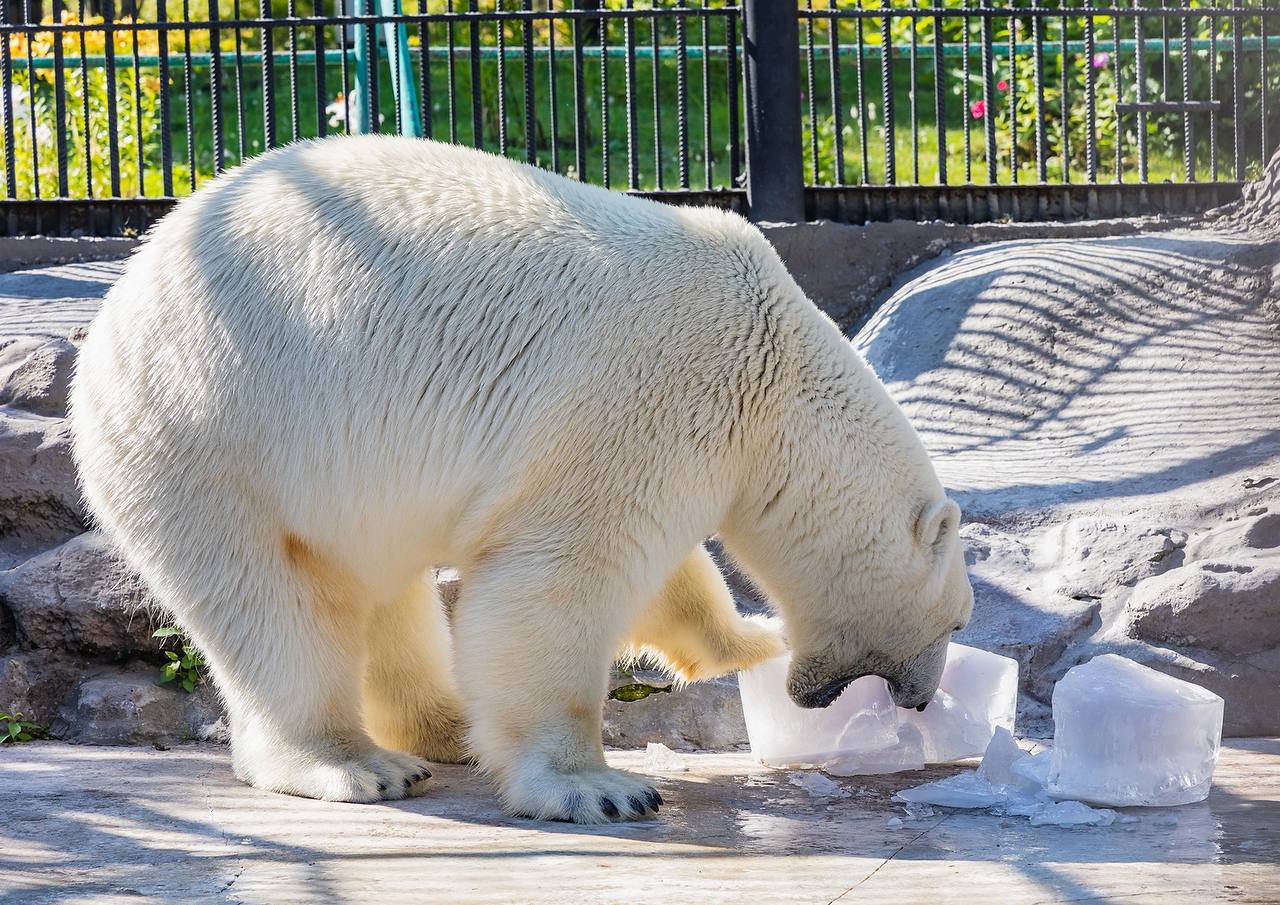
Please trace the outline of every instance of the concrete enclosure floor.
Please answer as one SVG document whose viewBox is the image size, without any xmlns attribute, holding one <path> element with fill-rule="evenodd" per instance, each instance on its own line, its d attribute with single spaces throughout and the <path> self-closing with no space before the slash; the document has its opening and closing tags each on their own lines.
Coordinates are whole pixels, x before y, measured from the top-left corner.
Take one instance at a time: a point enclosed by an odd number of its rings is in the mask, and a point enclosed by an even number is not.
<svg viewBox="0 0 1280 905">
<path fill-rule="evenodd" d="M 996 902 L 1006 905 L 1065 902 L 1186 903 L 1280 901 L 1280 738 L 1228 742 L 1208 801 L 1175 809 L 1128 809 L 1139 820 L 1100 828 L 1031 827 L 1025 818 L 942 810 L 930 818 L 909 819 L 891 799 L 893 792 L 957 770 L 947 766 L 899 776 L 840 778 L 847 797 L 821 798 L 789 783 L 787 773 L 758 767 L 744 754 L 686 754 L 689 772 L 661 775 L 658 783 L 667 803 L 659 820 L 591 828 L 503 817 L 489 786 L 465 767 L 441 767 L 423 798 L 373 805 L 325 803 L 265 793 L 240 785 L 231 775 L 227 748 L 185 745 L 168 751 L 29 743 L 0 750 L 0 900 L 27 905 L 160 902 L 309 903 L 657 903 L 909 903 Z M 613 765 L 642 771 L 642 752 L 610 752 Z"/>
</svg>

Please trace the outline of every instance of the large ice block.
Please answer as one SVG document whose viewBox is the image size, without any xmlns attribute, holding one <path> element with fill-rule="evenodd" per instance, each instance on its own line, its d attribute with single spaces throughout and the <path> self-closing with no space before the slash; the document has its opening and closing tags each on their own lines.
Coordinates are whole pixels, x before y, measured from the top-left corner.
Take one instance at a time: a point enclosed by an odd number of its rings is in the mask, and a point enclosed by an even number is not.
<svg viewBox="0 0 1280 905">
<path fill-rule="evenodd" d="M 1012 729 L 1016 707 L 1017 665 L 1012 659 L 952 643 L 938 693 L 923 713 L 895 708 L 883 678 L 867 677 L 853 682 L 837 700 L 825 709 L 803 709 L 792 702 L 784 687 L 791 656 L 778 657 L 739 675 L 739 685 L 752 752 L 759 761 L 777 767 L 818 766 L 835 775 L 890 773 L 921 768 L 925 762 L 941 762 L 982 754 L 997 725 Z"/>
<path fill-rule="evenodd" d="M 1105 654 L 1072 669 L 1057 683 L 1052 698 L 1055 729 L 1055 738 L 1049 774 L 1049 794 L 1058 799 L 1072 799 L 1109 806 L 1174 806 L 1202 800 L 1207 796 L 1219 751 L 1223 714 L 1223 700 L 1212 692 L 1113 654 Z"/>
</svg>

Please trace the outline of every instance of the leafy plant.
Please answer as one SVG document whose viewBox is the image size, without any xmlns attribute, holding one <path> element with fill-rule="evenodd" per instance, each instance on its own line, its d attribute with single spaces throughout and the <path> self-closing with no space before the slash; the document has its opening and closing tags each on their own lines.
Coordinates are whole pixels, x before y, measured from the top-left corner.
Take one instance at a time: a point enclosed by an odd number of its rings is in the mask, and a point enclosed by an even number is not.
<svg viewBox="0 0 1280 905">
<path fill-rule="evenodd" d="M 163 639 L 178 638 L 181 646 L 180 651 L 163 650 L 168 661 L 161 666 L 161 678 L 158 684 L 164 684 L 175 680 L 186 693 L 192 693 L 202 679 L 201 669 L 206 665 L 202 655 L 179 626 L 169 625 L 155 631 L 152 636 Z"/>
<path fill-rule="evenodd" d="M 10 744 L 48 738 L 47 729 L 24 719 L 21 712 L 10 713 L 0 712 L 0 744 Z"/>
</svg>

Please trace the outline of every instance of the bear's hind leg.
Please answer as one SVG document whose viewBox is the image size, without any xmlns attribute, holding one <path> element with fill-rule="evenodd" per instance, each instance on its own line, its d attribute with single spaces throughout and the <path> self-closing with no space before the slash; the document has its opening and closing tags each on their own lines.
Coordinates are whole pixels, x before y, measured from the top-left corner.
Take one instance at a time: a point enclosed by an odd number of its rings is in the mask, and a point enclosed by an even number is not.
<svg viewBox="0 0 1280 905">
<path fill-rule="evenodd" d="M 482 770 L 495 780 L 504 808 L 514 815 L 591 824 L 647 817 L 663 803 L 660 795 L 647 780 L 607 767 L 602 747 L 602 711 L 611 660 L 619 637 L 626 592 L 575 569 L 572 557 L 539 554 L 489 554 L 481 567 L 464 567 L 465 580 L 454 622 L 458 677 L 467 699 L 471 748 Z"/>
<path fill-rule="evenodd" d="M 453 657 L 449 626 L 437 590 L 428 577 L 414 582 L 397 600 L 375 607 L 368 623 L 369 655 L 364 676 L 365 721 L 374 740 L 383 747 L 409 752 L 435 762 L 458 763 L 466 760 L 464 715 L 453 674 Z"/>
<path fill-rule="evenodd" d="M 621 655 L 624 660 L 650 655 L 682 682 L 691 682 L 749 668 L 787 650 L 779 620 L 760 617 L 742 617 L 736 610 L 730 591 L 709 553 L 699 544 L 668 579 L 657 596 L 643 611 L 629 633 Z"/>
<path fill-rule="evenodd" d="M 318 799 L 359 802 L 401 798 L 419 791 L 421 781 L 431 775 L 424 760 L 379 748 L 361 727 L 360 671 L 364 662 L 364 609 L 356 583 L 298 536 L 287 533 L 264 537 L 250 528 L 218 545 L 206 542 L 214 533 L 193 531 L 184 523 L 188 536 L 204 536 L 203 548 L 173 544 L 171 560 L 144 562 L 143 574 L 204 652 L 227 706 L 231 726 L 233 770 L 239 779 L 260 789 Z"/>
</svg>

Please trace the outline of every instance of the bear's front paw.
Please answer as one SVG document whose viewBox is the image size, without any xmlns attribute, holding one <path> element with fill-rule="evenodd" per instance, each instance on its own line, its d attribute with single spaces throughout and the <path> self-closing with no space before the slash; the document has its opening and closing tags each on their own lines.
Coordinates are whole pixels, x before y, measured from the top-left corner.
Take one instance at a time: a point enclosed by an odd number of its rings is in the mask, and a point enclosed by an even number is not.
<svg viewBox="0 0 1280 905">
<path fill-rule="evenodd" d="M 534 770 L 515 778 L 502 796 L 505 809 L 513 815 L 546 820 L 556 820 L 587 824 L 594 824 L 647 819 L 656 814 L 663 803 L 662 797 L 650 782 L 622 771 L 601 767 L 577 772 L 564 773 L 548 768 Z"/>
</svg>

